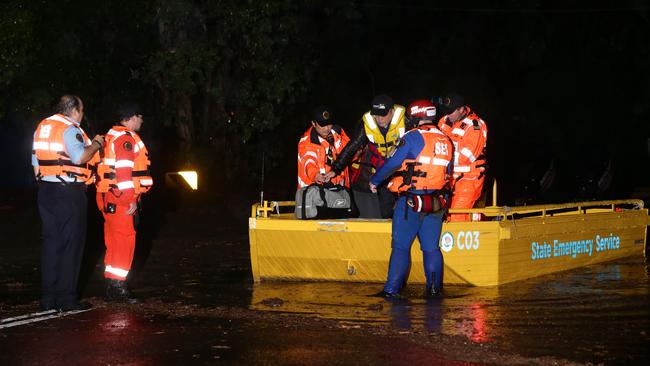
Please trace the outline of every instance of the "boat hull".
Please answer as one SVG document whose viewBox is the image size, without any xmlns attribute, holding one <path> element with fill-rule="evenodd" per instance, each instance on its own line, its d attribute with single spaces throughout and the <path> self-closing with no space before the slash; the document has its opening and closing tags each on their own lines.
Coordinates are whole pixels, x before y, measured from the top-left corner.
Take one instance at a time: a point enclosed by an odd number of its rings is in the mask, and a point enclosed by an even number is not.
<svg viewBox="0 0 650 366">
<path fill-rule="evenodd" d="M 492 286 L 634 255 L 644 255 L 648 218 L 647 209 L 622 210 L 595 209 L 590 211 L 581 211 L 552 215 L 544 215 L 497 221 L 457 222 L 443 224 L 440 245 L 444 258 L 444 283 L 480 286 Z M 251 261 L 254 280 L 294 280 L 382 282 L 386 279 L 391 240 L 391 220 L 297 220 L 285 215 L 255 217 L 249 219 Z M 425 283 L 420 247 L 417 238 L 412 247 L 409 283 Z"/>
</svg>

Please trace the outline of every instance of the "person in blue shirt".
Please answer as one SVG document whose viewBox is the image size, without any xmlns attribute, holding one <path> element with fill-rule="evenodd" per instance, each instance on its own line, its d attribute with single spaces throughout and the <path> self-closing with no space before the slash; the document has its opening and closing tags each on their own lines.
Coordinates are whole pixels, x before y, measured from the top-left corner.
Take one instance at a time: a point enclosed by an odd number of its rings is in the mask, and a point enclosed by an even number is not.
<svg viewBox="0 0 650 366">
<path fill-rule="evenodd" d="M 450 140 L 435 125 L 435 107 L 430 101 L 416 100 L 407 109 L 407 115 L 412 125 L 417 123 L 417 127 L 406 133 L 392 154 L 371 178 L 369 184 L 370 190 L 375 191 L 382 182 L 390 178 L 389 189 L 399 194 L 392 220 L 391 254 L 386 284 L 382 291 L 373 296 L 389 298 L 401 298 L 400 291 L 406 280 L 410 266 L 411 245 L 417 235 L 423 254 L 424 269 L 426 280 L 426 296 L 437 296 L 441 293 L 443 276 L 443 258 L 438 244 L 445 210 L 441 198 L 447 188 L 452 165 L 453 146 Z"/>
<path fill-rule="evenodd" d="M 40 122 L 34 134 L 32 163 L 38 184 L 38 207 L 41 218 L 43 242 L 41 260 L 42 291 L 40 304 L 42 310 L 84 310 L 90 308 L 90 304 L 79 301 L 77 290 L 78 279 L 86 236 L 86 216 L 87 208 L 86 185 L 92 183 L 93 179 L 89 163 L 104 144 L 103 136 L 97 136 L 91 141 L 79 125 L 83 115 L 83 103 L 79 97 L 71 95 L 64 95 L 57 105 L 58 113 L 46 118 Z"/>
</svg>

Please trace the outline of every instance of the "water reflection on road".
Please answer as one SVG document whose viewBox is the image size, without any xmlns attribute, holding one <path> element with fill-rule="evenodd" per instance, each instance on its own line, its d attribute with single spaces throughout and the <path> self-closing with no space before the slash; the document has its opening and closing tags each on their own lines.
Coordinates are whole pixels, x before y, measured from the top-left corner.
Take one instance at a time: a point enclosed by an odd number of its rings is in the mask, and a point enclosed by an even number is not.
<svg viewBox="0 0 650 366">
<path fill-rule="evenodd" d="M 410 286 L 405 291 L 409 301 L 390 301 L 366 296 L 381 290 L 381 284 L 340 283 L 301 283 L 267 282 L 255 285 L 250 307 L 257 310 L 307 314 L 320 317 L 340 320 L 352 324 L 389 324 L 398 329 L 462 336 L 475 343 L 493 342 L 507 350 L 528 356 L 552 355 L 576 361 L 617 363 L 650 361 L 650 287 L 647 265 L 642 258 L 632 258 L 494 287 L 470 287 L 446 286 L 443 298 L 428 300 L 423 299 L 421 286 Z"/>
</svg>

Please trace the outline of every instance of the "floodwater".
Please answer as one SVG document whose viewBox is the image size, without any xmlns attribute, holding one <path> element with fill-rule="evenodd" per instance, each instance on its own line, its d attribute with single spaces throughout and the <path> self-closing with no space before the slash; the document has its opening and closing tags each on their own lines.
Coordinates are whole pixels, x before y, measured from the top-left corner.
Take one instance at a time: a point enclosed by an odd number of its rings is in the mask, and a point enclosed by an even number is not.
<svg viewBox="0 0 650 366">
<path fill-rule="evenodd" d="M 387 324 L 399 330 L 417 331 L 464 337 L 474 344 L 496 344 L 506 351 L 529 357 L 552 356 L 577 362 L 616 364 L 650 364 L 650 285 L 648 274 L 649 267 L 643 258 L 630 257 L 619 261 L 595 265 L 575 270 L 494 287 L 470 287 L 446 286 L 443 298 L 431 300 L 423 300 L 421 285 L 407 288 L 406 293 L 410 299 L 405 301 L 388 301 L 365 296 L 381 290 L 381 284 L 281 283 L 264 283 L 254 286 L 252 309 L 315 315 L 347 322 L 351 324 Z"/>
<path fill-rule="evenodd" d="M 96 307 L 88 312 L 0 330 L 0 364 L 80 364 L 124 364 L 147 365 L 199 363 L 329 365 L 365 364 L 382 365 L 409 364 L 525 364 L 560 365 L 577 363 L 608 364 L 650 364 L 650 285 L 649 266 L 642 257 L 633 257 L 495 287 L 446 286 L 442 297 L 425 301 L 420 284 L 405 289 L 408 300 L 392 301 L 366 296 L 381 290 L 381 284 L 307 282 L 302 283 L 272 282 L 252 284 L 246 228 L 234 225 L 213 225 L 217 220 L 211 216 L 164 217 L 163 226 L 151 239 L 145 261 L 135 266 L 132 284 L 136 294 L 144 300 L 140 305 L 113 305 L 102 301 L 101 252 L 89 243 L 84 295 Z M 39 242 L 37 226 L 38 218 L 34 211 L 6 208 L 0 211 L 0 226 L 4 239 L 0 247 L 0 319 L 37 311 Z"/>
</svg>

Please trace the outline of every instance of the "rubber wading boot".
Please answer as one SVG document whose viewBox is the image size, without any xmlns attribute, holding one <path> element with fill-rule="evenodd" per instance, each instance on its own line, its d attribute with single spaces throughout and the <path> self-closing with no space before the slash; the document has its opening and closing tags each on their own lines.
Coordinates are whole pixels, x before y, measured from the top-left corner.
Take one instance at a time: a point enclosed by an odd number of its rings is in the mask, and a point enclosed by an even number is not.
<svg viewBox="0 0 650 366">
<path fill-rule="evenodd" d="M 436 272 L 432 273 L 432 279 L 431 284 L 426 290 L 425 297 L 430 298 L 434 298 L 442 295 L 442 289 L 440 288 L 435 287 L 435 273 Z"/>
<path fill-rule="evenodd" d="M 370 297 L 380 297 L 388 299 L 392 299 L 401 300 L 406 299 L 406 297 L 398 293 L 390 293 L 383 290 L 379 292 L 371 295 L 367 295 Z"/>
<path fill-rule="evenodd" d="M 111 302 L 134 304 L 141 302 L 132 296 L 128 288 L 126 281 L 117 280 L 113 279 L 108 279 L 106 290 L 106 301 Z"/>
</svg>

